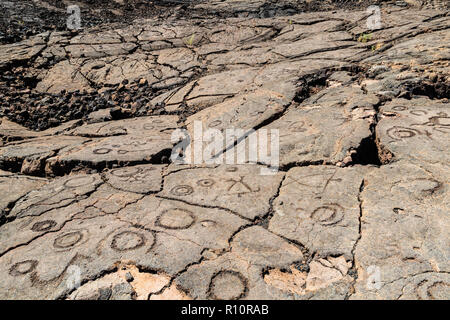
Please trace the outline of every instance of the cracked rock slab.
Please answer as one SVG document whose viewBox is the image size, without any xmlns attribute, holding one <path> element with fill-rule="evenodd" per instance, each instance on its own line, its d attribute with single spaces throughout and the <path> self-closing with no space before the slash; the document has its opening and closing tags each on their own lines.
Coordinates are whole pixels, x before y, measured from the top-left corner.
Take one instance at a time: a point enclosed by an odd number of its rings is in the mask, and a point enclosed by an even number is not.
<svg viewBox="0 0 450 320">
<path fill-rule="evenodd" d="M 110 214 L 114 214 L 131 203 L 138 201 L 143 196 L 133 193 L 119 192 L 106 185 L 98 187 L 94 185 L 97 189 L 92 194 L 88 195 L 84 189 L 72 190 L 73 193 L 67 192 L 61 192 L 55 197 L 40 200 L 33 207 L 27 199 L 40 196 L 32 192 L 23 198 L 25 203 L 18 203 L 18 209 L 23 210 L 16 216 L 7 217 L 12 221 L 5 224 L 0 227 L 0 255 L 21 246 L 25 246 L 34 240 L 50 232 L 56 232 L 61 230 L 69 221 L 80 219 L 89 219 Z M 27 204 L 30 207 L 23 209 Z M 76 196 L 77 191 L 81 194 Z"/>
<path fill-rule="evenodd" d="M 311 166 L 293 168 L 288 171 L 281 187 L 279 196 L 274 200 L 274 214 L 269 223 L 269 230 L 284 237 L 298 242 L 305 246 L 310 252 L 314 252 L 322 256 L 335 255 L 343 255 L 347 260 L 351 260 L 353 256 L 352 251 L 359 237 L 360 202 L 358 198 L 361 186 L 367 169 L 362 167 L 340 168 L 329 166 Z"/>
<path fill-rule="evenodd" d="M 389 102 L 380 108 L 381 118 L 376 129 L 378 138 L 380 144 L 394 154 L 395 158 L 400 159 L 416 159 L 427 162 L 447 164 L 450 158 L 447 151 L 450 147 L 449 139 L 450 131 L 450 114 L 447 103 L 426 98 L 416 98 L 411 100 L 401 99 L 395 99 Z"/>
<path fill-rule="evenodd" d="M 79 175 L 67 176 L 53 180 L 39 188 L 37 188 L 28 193 L 17 202 L 11 211 L 8 216 L 11 217 L 18 218 L 26 216 L 38 216 L 45 212 L 56 208 L 60 208 L 85 197 L 94 191 L 102 182 L 100 175 L 96 174 L 92 175 L 83 174 Z"/>
<path fill-rule="evenodd" d="M 362 204 L 361 231 L 361 238 L 356 247 L 355 258 L 358 275 L 353 298 L 390 299 L 404 298 L 421 299 L 437 299 L 448 298 L 450 240 L 448 235 L 449 221 L 447 216 L 449 203 L 448 167 L 444 167 L 416 162 L 399 161 L 372 171 L 366 178 L 366 186 L 361 195 Z"/>
<path fill-rule="evenodd" d="M 187 271 L 175 279 L 176 283 L 195 299 L 214 299 L 225 300 L 248 299 L 283 299 L 292 298 L 291 294 L 280 290 L 264 282 L 262 275 L 262 270 L 265 266 L 289 264 L 303 258 L 301 252 L 297 247 L 259 227 L 254 227 L 243 230 L 233 239 L 232 252 L 204 261 L 200 264 L 189 267 Z M 258 236 L 251 241 L 249 237 Z M 284 249 L 280 250 L 279 245 Z"/>
<path fill-rule="evenodd" d="M 181 240 L 167 234 L 146 229 L 133 227 L 128 223 L 120 221 L 108 215 L 93 218 L 73 220 L 67 223 L 60 231 L 47 233 L 28 244 L 8 252 L 0 257 L 0 269 L 5 275 L 3 282 L 3 289 L 0 296 L 5 299 L 55 299 L 63 297 L 73 291 L 74 287 L 73 272 L 78 272 L 81 283 L 96 278 L 104 272 L 113 270 L 116 262 L 120 261 L 127 263 L 138 261 L 140 267 L 151 270 L 161 270 L 172 276 L 182 270 L 188 265 L 200 259 L 201 249 L 188 241 Z M 30 290 L 22 290 L 25 286 Z"/>
<path fill-rule="evenodd" d="M 273 138 L 279 137 L 279 166 L 284 167 L 291 165 L 306 163 L 323 163 L 338 164 L 344 162 L 350 162 L 349 154 L 360 146 L 362 140 L 369 138 L 372 134 L 370 128 L 374 121 L 375 112 L 374 105 L 379 101 L 375 95 L 365 95 L 359 86 L 350 87 L 338 86 L 325 89 L 324 92 L 319 92 L 301 104 L 294 104 L 278 119 L 256 131 L 256 136 L 267 136 L 267 146 L 274 144 Z M 246 161 L 250 160 L 249 148 L 252 142 L 248 138 L 240 143 L 236 148 L 227 152 L 233 156 L 237 149 L 242 148 L 247 152 Z M 257 161 L 270 165 L 266 159 L 262 158 Z"/>
</svg>

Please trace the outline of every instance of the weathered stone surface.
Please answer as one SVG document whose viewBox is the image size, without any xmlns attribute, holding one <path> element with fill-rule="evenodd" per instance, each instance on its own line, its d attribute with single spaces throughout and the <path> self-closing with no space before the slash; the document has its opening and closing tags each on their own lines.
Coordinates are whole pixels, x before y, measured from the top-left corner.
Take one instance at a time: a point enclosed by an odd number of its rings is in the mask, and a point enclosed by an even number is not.
<svg viewBox="0 0 450 320">
<path fill-rule="evenodd" d="M 41 200 L 30 209 L 30 202 L 24 197 L 23 203 L 18 203 L 18 207 L 21 211 L 18 213 L 14 211 L 7 218 L 14 220 L 0 227 L 1 235 L 0 254 L 3 254 L 18 246 L 22 246 L 49 232 L 55 232 L 61 230 L 68 221 L 79 219 L 90 219 L 98 216 L 102 216 L 116 213 L 127 205 L 135 202 L 143 196 L 136 194 L 123 192 L 119 192 L 109 187 L 105 186 L 97 187 L 94 182 L 92 186 L 98 189 L 89 196 L 90 192 L 86 192 L 86 190 L 71 190 L 72 194 L 69 192 L 62 192 L 57 196 L 41 199 L 47 188 L 42 188 L 40 194 L 31 193 L 29 195 Z M 82 179 L 86 177 L 80 176 L 76 178 Z M 79 192 L 79 196 L 73 195 Z M 63 196 L 68 197 L 63 200 Z M 54 203 L 59 200 L 60 202 Z"/>
<path fill-rule="evenodd" d="M 26 61 L 32 58 L 45 48 L 45 41 L 43 36 L 37 36 L 36 38 L 12 44 L 0 45 L 0 68 L 3 68 L 10 64 L 20 62 Z"/>
<path fill-rule="evenodd" d="M 41 186 L 46 183 L 45 179 L 30 177 L 14 174 L 0 170 L 0 194 L 2 195 L 0 199 L 0 219 L 7 215 L 11 205 L 31 191 L 37 189 Z"/>
<path fill-rule="evenodd" d="M 251 264 L 257 266 L 266 266 L 268 265 L 281 267 L 293 261 L 303 261 L 303 256 L 300 249 L 291 244 L 279 237 L 258 226 L 254 226 L 245 229 L 234 236 L 232 244 L 232 252 L 241 259 L 245 259 Z"/>
<path fill-rule="evenodd" d="M 10 217 L 37 216 L 52 209 L 64 207 L 80 199 L 84 198 L 95 190 L 102 182 L 102 181 L 99 175 L 87 175 L 83 174 L 79 175 L 68 176 L 56 179 L 43 186 L 32 191 L 18 201 L 9 214 Z"/>
<path fill-rule="evenodd" d="M 78 124 L 80 121 L 75 120 L 73 121 L 69 121 L 57 127 L 47 129 L 43 131 L 38 132 L 30 130 L 24 127 L 9 120 L 5 117 L 5 118 L 0 119 L 0 136 L 4 141 L 9 142 L 17 140 L 21 140 L 59 134 L 66 132 Z"/>
<path fill-rule="evenodd" d="M 448 231 L 449 226 L 448 213 L 449 204 L 448 165 L 428 165 L 421 162 L 400 161 L 371 172 L 366 178 L 366 185 L 361 195 L 361 238 L 356 246 L 355 258 L 358 275 L 356 283 L 356 292 L 352 298 L 395 299 L 401 298 L 406 299 L 442 299 L 448 296 L 449 279 L 448 274 L 450 266 L 448 259 L 450 245 Z"/>
<path fill-rule="evenodd" d="M 243 138 L 253 129 L 281 113 L 290 102 L 281 95 L 268 91 L 258 90 L 252 93 L 236 96 L 212 107 L 203 110 L 189 117 L 186 122 L 187 128 L 192 141 L 191 146 L 193 146 L 192 158 L 188 160 L 194 161 L 195 144 L 197 140 L 196 139 L 199 134 L 201 138 L 209 132 L 213 133 L 222 134 L 223 138 L 220 145 L 216 146 L 208 156 L 214 156 L 220 153 L 227 148 L 233 146 L 236 141 L 240 141 Z M 231 128 L 235 128 L 239 130 L 228 137 L 226 131 Z M 210 142 L 204 141 L 201 145 L 201 150 L 205 150 Z M 199 131 L 203 132 L 200 135 Z"/>
</svg>

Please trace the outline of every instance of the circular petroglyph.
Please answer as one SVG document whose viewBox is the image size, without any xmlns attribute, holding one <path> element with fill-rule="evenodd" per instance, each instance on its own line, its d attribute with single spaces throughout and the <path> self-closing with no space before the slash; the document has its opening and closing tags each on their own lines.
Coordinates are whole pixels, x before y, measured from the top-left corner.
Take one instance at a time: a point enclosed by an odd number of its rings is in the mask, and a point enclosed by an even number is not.
<svg viewBox="0 0 450 320">
<path fill-rule="evenodd" d="M 248 113 L 249 116 L 252 117 L 259 116 L 259 115 L 264 113 L 266 111 L 264 110 L 255 110 L 253 111 Z"/>
<path fill-rule="evenodd" d="M 132 167 L 125 167 L 127 168 L 114 169 L 109 172 L 114 176 L 121 178 L 126 178 L 134 176 L 140 173 L 141 173 L 142 170 L 140 168 Z"/>
<path fill-rule="evenodd" d="M 80 244 L 84 236 L 82 232 L 78 230 L 66 233 L 60 236 L 55 239 L 53 245 L 55 248 L 62 249 L 66 249 L 75 247 L 78 244 Z"/>
<path fill-rule="evenodd" d="M 78 177 L 73 177 L 67 180 L 64 184 L 64 186 L 70 188 L 74 188 L 78 187 L 83 186 L 94 183 L 95 179 L 95 177 L 91 176 L 80 176 Z"/>
<path fill-rule="evenodd" d="M 447 300 L 450 295 L 450 284 L 442 281 L 439 281 L 435 282 L 427 288 L 427 295 L 432 299 L 443 300 Z"/>
<path fill-rule="evenodd" d="M 214 185 L 215 181 L 211 179 L 202 179 L 197 181 L 197 185 L 198 185 L 202 187 L 212 187 L 210 186 Z"/>
<path fill-rule="evenodd" d="M 387 135 L 391 138 L 395 140 L 401 140 L 406 138 L 410 138 L 420 134 L 422 133 L 418 130 L 410 128 L 397 126 L 396 126 L 389 128 L 387 131 Z"/>
<path fill-rule="evenodd" d="M 324 205 L 317 208 L 311 213 L 310 217 L 322 225 L 326 226 L 336 224 L 340 222 L 343 218 L 343 209 L 340 205 L 334 204 L 326 204 L 328 205 Z"/>
<path fill-rule="evenodd" d="M 99 149 L 94 149 L 93 152 L 95 154 L 107 154 L 111 152 L 112 150 L 113 149 L 105 148 L 97 148 Z"/>
<path fill-rule="evenodd" d="M 147 123 L 143 125 L 143 129 L 146 130 L 151 130 L 155 129 L 155 126 L 154 125 L 150 123 Z"/>
<path fill-rule="evenodd" d="M 431 281 L 429 280 L 424 280 L 417 285 L 416 289 L 416 293 L 419 299 L 445 300 L 450 296 L 450 283 L 440 280 Z"/>
<path fill-rule="evenodd" d="M 187 185 L 179 185 L 172 188 L 170 192 L 174 195 L 179 196 L 183 196 L 188 195 L 193 193 L 193 189 L 191 186 Z"/>
<path fill-rule="evenodd" d="M 234 271 L 229 270 L 221 271 L 212 277 L 209 288 L 209 298 L 217 300 L 235 300 L 243 298 L 246 296 L 248 290 L 247 287 L 247 280 L 241 273 Z"/>
<path fill-rule="evenodd" d="M 44 220 L 46 221 L 41 221 L 34 223 L 31 229 L 33 231 L 38 232 L 47 231 L 54 227 L 57 223 L 53 220 Z"/>
<path fill-rule="evenodd" d="M 185 209 L 174 208 L 165 211 L 158 217 L 155 223 L 158 226 L 168 229 L 186 229 L 190 227 L 194 224 L 196 219 L 194 214 L 190 211 Z"/>
<path fill-rule="evenodd" d="M 24 275 L 33 271 L 36 267 L 38 263 L 38 261 L 34 260 L 27 260 L 20 262 L 16 263 L 10 268 L 9 273 L 9 274 L 13 276 L 17 276 Z"/>
<path fill-rule="evenodd" d="M 114 236 L 111 243 L 110 247 L 117 251 L 125 251 L 134 250 L 143 246 L 146 242 L 146 238 L 140 233 L 133 231 L 122 231 Z M 152 238 L 152 243 L 154 240 Z"/>
</svg>

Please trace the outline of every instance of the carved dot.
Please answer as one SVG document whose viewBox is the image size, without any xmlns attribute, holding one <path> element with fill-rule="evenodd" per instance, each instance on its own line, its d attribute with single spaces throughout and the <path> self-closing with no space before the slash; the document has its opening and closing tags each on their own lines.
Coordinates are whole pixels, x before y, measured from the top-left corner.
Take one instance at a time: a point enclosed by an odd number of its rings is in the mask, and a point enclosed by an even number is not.
<svg viewBox="0 0 450 320">
<path fill-rule="evenodd" d="M 321 224 L 325 226 L 335 224 L 341 221 L 343 217 L 342 207 L 338 205 L 334 204 L 329 204 L 331 205 L 327 205 L 321 206 L 315 209 L 311 214 L 311 218 L 315 220 Z"/>
<path fill-rule="evenodd" d="M 49 230 L 54 227 L 57 223 L 53 220 L 47 220 L 43 221 L 37 222 L 32 226 L 31 230 L 36 232 L 40 232 Z"/>
<path fill-rule="evenodd" d="M 197 180 L 197 185 L 201 186 L 202 187 L 212 187 L 210 186 L 214 185 L 215 181 L 211 179 L 202 179 L 198 181 Z"/>
<path fill-rule="evenodd" d="M 179 196 L 183 196 L 188 195 L 193 193 L 193 189 L 191 186 L 187 185 L 180 185 L 175 187 L 171 190 L 172 195 L 173 194 Z"/>
<path fill-rule="evenodd" d="M 86 185 L 91 184 L 95 181 L 95 177 L 91 176 L 81 176 L 79 177 L 74 177 L 66 181 L 64 184 L 65 187 L 74 188 Z"/>
<path fill-rule="evenodd" d="M 173 208 L 175 209 L 170 209 L 163 212 L 157 219 L 155 223 L 158 226 L 168 229 L 186 229 L 190 227 L 194 224 L 196 219 L 193 213 L 190 211 L 183 209 Z"/>
<path fill-rule="evenodd" d="M 117 251 L 125 251 L 134 250 L 138 248 L 143 246 L 145 243 L 145 238 L 142 234 L 132 231 L 124 231 L 115 235 L 112 240 L 111 244 L 111 248 Z"/>
<path fill-rule="evenodd" d="M 54 247 L 64 249 L 73 247 L 77 244 L 83 239 L 83 235 L 81 231 L 73 231 L 60 236 L 54 240 Z"/>
<path fill-rule="evenodd" d="M 247 280 L 238 272 L 227 270 L 220 272 L 212 277 L 209 288 L 210 288 L 209 297 L 216 300 L 235 300 L 240 299 L 246 296 L 247 292 Z"/>
<path fill-rule="evenodd" d="M 10 268 L 9 273 L 10 275 L 15 276 L 25 275 L 25 274 L 29 273 L 35 269 L 38 263 L 38 261 L 34 260 L 26 260 L 15 264 Z"/>
</svg>

